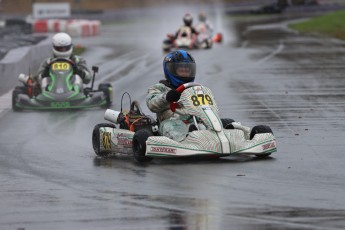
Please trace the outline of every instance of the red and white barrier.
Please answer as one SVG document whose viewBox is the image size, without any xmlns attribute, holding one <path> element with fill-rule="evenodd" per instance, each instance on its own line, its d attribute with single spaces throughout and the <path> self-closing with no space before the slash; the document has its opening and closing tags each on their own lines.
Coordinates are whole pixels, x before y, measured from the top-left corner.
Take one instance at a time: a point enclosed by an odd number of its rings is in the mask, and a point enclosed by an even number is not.
<svg viewBox="0 0 345 230">
<path fill-rule="evenodd" d="M 48 32 L 48 21 L 46 20 L 35 20 L 32 25 L 33 31 L 33 32 L 40 33 L 44 33 Z"/>
<path fill-rule="evenodd" d="M 52 19 L 40 19 L 38 20 L 34 20 L 32 24 L 33 32 L 38 33 L 49 33 L 64 32 L 68 33 L 73 37 L 79 37 L 96 36 L 100 34 L 101 21 L 97 20 L 74 20 Z"/>
<path fill-rule="evenodd" d="M 91 20 L 92 34 L 94 36 L 100 35 L 100 31 L 101 23 L 99 20 L 93 20 L 92 22 Z"/>
</svg>

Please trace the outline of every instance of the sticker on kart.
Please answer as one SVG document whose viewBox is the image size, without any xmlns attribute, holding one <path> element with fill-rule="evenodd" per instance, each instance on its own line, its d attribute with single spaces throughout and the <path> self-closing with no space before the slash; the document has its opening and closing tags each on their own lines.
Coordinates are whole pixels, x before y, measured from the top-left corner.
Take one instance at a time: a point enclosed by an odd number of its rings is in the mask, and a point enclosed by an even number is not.
<svg viewBox="0 0 345 230">
<path fill-rule="evenodd" d="M 276 144 L 274 140 L 273 142 L 272 142 L 262 145 L 263 151 L 268 150 L 266 149 L 276 148 Z"/>
<path fill-rule="evenodd" d="M 150 151 L 154 153 L 161 153 L 172 154 L 176 154 L 176 148 L 162 147 L 151 147 Z"/>
<path fill-rule="evenodd" d="M 70 103 L 71 102 L 51 102 L 50 106 L 54 108 L 69 108 L 71 106 Z"/>
<path fill-rule="evenodd" d="M 192 101 L 194 106 L 211 105 L 213 105 L 213 102 L 211 97 L 207 94 L 196 94 L 191 96 L 191 101 Z"/>
<path fill-rule="evenodd" d="M 102 144 L 105 150 L 111 150 L 111 133 L 109 132 L 104 132 L 102 135 Z"/>
<path fill-rule="evenodd" d="M 65 71 L 69 70 L 71 65 L 67 62 L 55 62 L 57 63 L 53 63 L 52 66 L 52 70 L 57 71 Z"/>
<path fill-rule="evenodd" d="M 132 147 L 132 137 L 128 136 L 127 135 L 122 133 L 118 133 L 115 140 L 116 143 L 114 144 L 118 145 L 126 147 L 126 146 L 128 147 Z"/>
</svg>

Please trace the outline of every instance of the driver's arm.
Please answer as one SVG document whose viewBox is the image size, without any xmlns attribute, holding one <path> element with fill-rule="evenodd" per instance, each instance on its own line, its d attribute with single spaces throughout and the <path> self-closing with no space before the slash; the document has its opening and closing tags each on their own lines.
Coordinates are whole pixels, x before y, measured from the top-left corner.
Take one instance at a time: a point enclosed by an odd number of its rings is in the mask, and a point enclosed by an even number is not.
<svg viewBox="0 0 345 230">
<path fill-rule="evenodd" d="M 49 68 L 48 66 L 50 62 L 50 59 L 47 59 L 42 63 L 41 64 L 36 75 L 33 75 L 32 78 L 34 82 L 39 82 L 43 79 L 41 78 L 48 77 L 49 75 Z"/>
<path fill-rule="evenodd" d="M 164 85 L 159 83 L 153 86 L 148 89 L 148 94 L 146 97 L 146 103 L 148 107 L 150 110 L 151 111 L 155 113 L 160 113 L 169 109 L 170 109 L 170 105 L 168 101 L 166 99 L 166 95 L 169 90 L 170 89 L 164 86 Z"/>
<path fill-rule="evenodd" d="M 179 34 L 181 29 L 180 30 L 179 28 L 175 34 L 175 38 L 174 36 L 175 40 L 177 38 Z"/>
<path fill-rule="evenodd" d="M 77 74 L 83 79 L 83 83 L 86 84 L 90 82 L 91 78 L 91 73 L 88 67 L 87 68 L 87 64 L 85 60 L 86 59 L 84 59 L 80 57 L 75 57 L 76 70 L 76 74 Z"/>
<path fill-rule="evenodd" d="M 192 33 L 198 35 L 199 34 L 193 26 L 191 28 Z"/>
</svg>

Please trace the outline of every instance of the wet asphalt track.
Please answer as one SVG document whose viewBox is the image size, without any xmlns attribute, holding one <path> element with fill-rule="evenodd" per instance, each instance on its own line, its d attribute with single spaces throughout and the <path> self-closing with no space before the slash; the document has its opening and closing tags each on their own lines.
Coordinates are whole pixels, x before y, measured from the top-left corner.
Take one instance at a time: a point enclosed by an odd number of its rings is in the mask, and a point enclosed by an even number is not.
<svg viewBox="0 0 345 230">
<path fill-rule="evenodd" d="M 107 159 L 96 158 L 91 146 L 91 133 L 94 125 L 103 122 L 103 110 L 68 112 L 13 112 L 9 107 L 0 114 L 0 229 L 85 229 L 343 229 L 345 225 L 344 142 L 345 122 L 344 81 L 345 46 L 343 42 L 319 37 L 302 37 L 282 29 L 283 23 L 244 28 L 242 24 L 233 24 L 228 17 L 222 20 L 226 42 L 209 50 L 191 51 L 197 62 L 197 80 L 213 90 L 223 117 L 232 118 L 246 125 L 266 124 L 271 126 L 278 141 L 278 152 L 267 159 L 230 157 L 219 160 L 155 160 L 147 165 L 137 165 L 131 158 L 123 156 Z M 144 103 L 146 89 L 163 77 L 161 64 L 163 56 L 160 45 L 167 30 L 167 18 L 152 26 L 151 20 L 112 25 L 103 28 L 102 37 L 82 39 L 77 42 L 89 46 L 89 51 L 84 55 L 91 65 L 99 65 L 100 73 L 97 82 L 112 82 L 116 99 L 113 108 L 120 110 L 120 99 L 123 92 L 128 91 L 134 99 L 139 100 L 145 112 L 149 113 Z"/>
</svg>

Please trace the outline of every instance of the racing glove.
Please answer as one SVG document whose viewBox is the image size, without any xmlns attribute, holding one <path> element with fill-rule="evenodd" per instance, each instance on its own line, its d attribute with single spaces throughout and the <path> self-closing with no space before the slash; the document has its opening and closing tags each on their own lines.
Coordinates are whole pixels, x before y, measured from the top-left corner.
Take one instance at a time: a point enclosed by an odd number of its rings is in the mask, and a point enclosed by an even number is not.
<svg viewBox="0 0 345 230">
<path fill-rule="evenodd" d="M 83 80 L 85 77 L 85 71 L 81 70 L 83 69 L 77 68 L 75 70 L 75 74 L 79 75 Z"/>
<path fill-rule="evenodd" d="M 50 76 L 49 73 L 49 68 L 45 68 L 41 75 L 41 78 L 49 77 Z"/>
<path fill-rule="evenodd" d="M 166 100 L 169 102 L 176 102 L 180 99 L 181 95 L 181 93 L 174 89 L 173 89 L 169 91 L 168 92 L 166 95 Z"/>
</svg>

